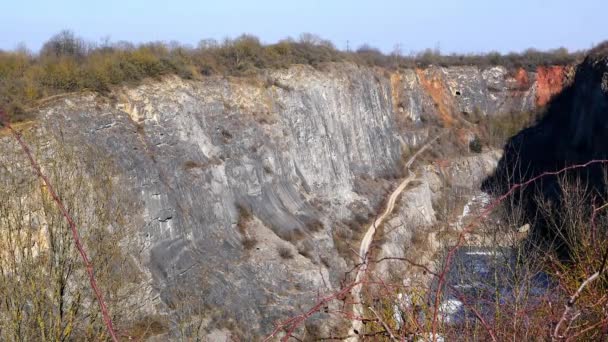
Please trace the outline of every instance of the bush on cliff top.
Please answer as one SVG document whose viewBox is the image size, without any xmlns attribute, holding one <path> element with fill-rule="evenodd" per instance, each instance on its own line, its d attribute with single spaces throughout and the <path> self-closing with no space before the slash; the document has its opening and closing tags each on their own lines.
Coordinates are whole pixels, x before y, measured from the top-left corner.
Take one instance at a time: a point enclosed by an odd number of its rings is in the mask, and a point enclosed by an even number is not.
<svg viewBox="0 0 608 342">
<path fill-rule="evenodd" d="M 570 54 L 565 48 L 547 52 L 528 50 L 522 54 L 501 55 L 497 53 L 481 55 L 441 55 L 437 50 L 427 50 L 416 55 L 404 56 L 397 52 L 387 55 L 366 44 L 354 52 L 337 50 L 331 42 L 310 34 L 303 34 L 299 40 L 286 39 L 274 44 L 264 45 L 255 36 L 244 35 L 232 40 L 228 39 L 220 43 L 214 40 L 202 40 L 197 48 L 184 47 L 176 43 L 149 43 L 136 46 L 126 42 L 94 44 L 87 42 L 68 31 L 62 31 L 44 44 L 39 54 L 35 55 L 22 48 L 14 51 L 0 51 L 0 106 L 8 111 L 14 120 L 18 120 L 26 112 L 26 108 L 37 100 L 51 95 L 88 89 L 99 92 L 107 92 L 114 85 L 138 82 L 145 78 L 154 78 L 169 74 L 174 74 L 187 79 L 216 74 L 234 76 L 244 76 L 254 74 L 262 69 L 286 68 L 294 64 L 304 64 L 316 67 L 323 63 L 345 61 L 363 65 L 390 68 L 403 68 L 424 67 L 432 64 L 444 66 L 465 65 L 521 67 L 534 68 L 539 65 L 568 64 L 575 62 L 581 53 Z"/>
</svg>

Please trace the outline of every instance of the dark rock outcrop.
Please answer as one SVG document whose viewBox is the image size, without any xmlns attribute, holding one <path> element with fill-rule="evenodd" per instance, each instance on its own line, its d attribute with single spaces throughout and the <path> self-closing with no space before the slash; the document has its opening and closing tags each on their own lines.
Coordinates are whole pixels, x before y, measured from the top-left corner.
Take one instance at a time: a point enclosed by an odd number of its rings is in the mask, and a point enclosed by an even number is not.
<svg viewBox="0 0 608 342">
<path fill-rule="evenodd" d="M 591 161 L 607 159 L 608 155 L 608 55 L 600 47 L 595 50 L 578 66 L 574 81 L 550 101 L 545 112 L 537 123 L 509 139 L 504 149 L 504 154 L 498 165 L 495 175 L 484 181 L 483 189 L 497 194 L 504 193 L 514 184 L 521 183 L 545 172 L 557 171 L 569 166 L 584 164 Z M 560 176 L 545 176 L 533 185 L 523 189 L 523 196 L 513 196 L 521 199 L 528 220 L 534 220 L 538 211 L 538 200 L 534 197 L 540 195 L 559 210 L 563 198 L 560 186 Z M 564 176 L 571 180 L 578 180 L 588 187 L 588 192 L 602 193 L 605 189 L 603 168 L 605 163 L 598 162 L 583 168 L 579 168 L 566 172 Z M 552 240 L 555 235 L 541 217 L 537 223 L 536 232 L 541 239 Z M 562 248 L 559 252 L 566 257 L 568 251 Z"/>
</svg>

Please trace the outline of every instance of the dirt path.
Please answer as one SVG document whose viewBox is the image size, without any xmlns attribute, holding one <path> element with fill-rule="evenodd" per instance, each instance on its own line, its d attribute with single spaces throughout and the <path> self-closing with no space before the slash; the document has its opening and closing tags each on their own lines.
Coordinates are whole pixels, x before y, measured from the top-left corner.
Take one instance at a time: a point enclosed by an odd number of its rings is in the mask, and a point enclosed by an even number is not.
<svg viewBox="0 0 608 342">
<path fill-rule="evenodd" d="M 432 145 L 442 135 L 440 134 L 428 142 L 422 147 L 406 162 L 405 167 L 409 174 L 398 186 L 389 197 L 385 210 L 368 228 L 360 244 L 359 253 L 361 260 L 361 266 L 358 270 L 355 279 L 355 283 L 361 282 L 367 270 L 369 249 L 374 239 L 376 230 L 393 211 L 397 200 L 410 182 L 415 179 L 415 174 L 409 170 L 416 158 Z M 363 284 L 359 284 L 352 288 L 352 294 L 354 303 L 353 308 L 353 313 L 354 317 L 362 317 L 364 312 L 360 294 L 362 289 Z M 352 337 L 348 338 L 347 341 L 358 341 L 358 335 L 362 330 L 363 326 L 361 320 L 357 319 L 352 319 L 352 327 L 349 332 Z"/>
</svg>

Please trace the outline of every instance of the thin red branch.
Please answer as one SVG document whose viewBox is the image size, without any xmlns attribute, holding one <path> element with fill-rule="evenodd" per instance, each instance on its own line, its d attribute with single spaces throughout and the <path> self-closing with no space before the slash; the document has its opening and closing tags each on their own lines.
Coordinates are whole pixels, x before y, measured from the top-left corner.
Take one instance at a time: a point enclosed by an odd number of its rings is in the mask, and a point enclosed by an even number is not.
<svg viewBox="0 0 608 342">
<path fill-rule="evenodd" d="M 109 334 L 113 341 L 118 341 L 118 338 L 113 327 L 112 321 L 102 293 L 97 284 L 94 272 L 93 265 L 89 259 L 78 234 L 78 230 L 74 220 L 69 213 L 62 201 L 57 194 L 49 179 L 42 171 L 40 166 L 35 159 L 27 143 L 23 140 L 22 135 L 11 126 L 10 121 L 7 114 L 0 109 L 0 123 L 10 131 L 28 158 L 33 169 L 36 174 L 45 184 L 49 193 L 67 222 L 70 228 L 74 242 L 85 266 L 91 287 L 97 299 L 101 312 L 103 320 Z"/>
<path fill-rule="evenodd" d="M 566 341 L 571 341 L 576 340 L 577 337 L 599 327 L 599 326 L 608 324 L 608 318 L 606 318 L 580 331 L 566 339 Z"/>
<path fill-rule="evenodd" d="M 475 316 L 480 322 L 484 328 L 488 333 L 493 341 L 496 342 L 497 338 L 492 328 L 491 328 L 483 317 L 475 307 L 468 302 L 468 301 L 462 293 L 458 291 L 456 291 L 458 299 L 462 302 L 464 306 L 468 308 Z M 455 291 L 454 287 L 453 289 L 452 287 L 453 291 Z"/>
<path fill-rule="evenodd" d="M 442 286 L 445 280 L 446 275 L 456 251 L 461 247 L 465 239 L 465 235 L 469 233 L 478 223 L 484 219 L 504 201 L 516 191 L 529 185 L 544 177 L 551 176 L 557 176 L 572 170 L 577 169 L 585 168 L 591 165 L 598 164 L 607 164 L 608 160 L 604 159 L 600 160 L 592 160 L 585 163 L 568 166 L 556 171 L 550 171 L 544 172 L 524 182 L 512 185 L 510 189 L 502 195 L 497 198 L 493 201 L 463 229 L 459 235 L 456 245 L 449 250 L 442 270 L 439 274 L 438 284 L 434 300 L 434 309 L 432 323 L 432 335 L 434 340 L 436 340 L 437 332 L 438 315 L 441 297 Z"/>
<path fill-rule="evenodd" d="M 276 335 L 282 330 L 287 329 L 287 333 L 280 341 L 286 342 L 292 335 L 296 328 L 309 317 L 316 313 L 320 311 L 320 309 L 333 300 L 339 298 L 348 294 L 354 286 L 356 286 L 360 283 L 352 283 L 347 286 L 343 287 L 340 291 L 328 296 L 324 297 L 319 301 L 310 309 L 304 313 L 279 323 L 268 337 L 264 341 L 268 341 Z"/>
</svg>

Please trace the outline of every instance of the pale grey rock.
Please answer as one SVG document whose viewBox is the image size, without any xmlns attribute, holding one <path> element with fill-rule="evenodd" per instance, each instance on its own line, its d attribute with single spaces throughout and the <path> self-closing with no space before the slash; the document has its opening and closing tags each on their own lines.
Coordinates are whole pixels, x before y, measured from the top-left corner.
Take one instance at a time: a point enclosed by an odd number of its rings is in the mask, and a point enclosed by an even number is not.
<svg viewBox="0 0 608 342">
<path fill-rule="evenodd" d="M 453 187 L 460 187 L 470 189 L 478 189 L 480 186 L 482 181 L 494 171 L 502 154 L 501 151 L 496 150 L 492 150 L 481 154 L 453 159 L 446 167 L 440 169 L 440 171 L 443 175 Z"/>
</svg>

